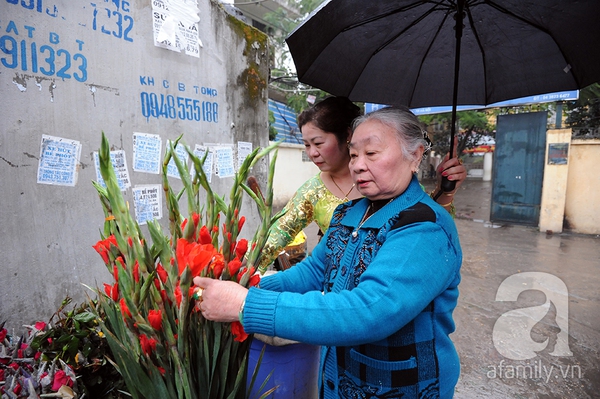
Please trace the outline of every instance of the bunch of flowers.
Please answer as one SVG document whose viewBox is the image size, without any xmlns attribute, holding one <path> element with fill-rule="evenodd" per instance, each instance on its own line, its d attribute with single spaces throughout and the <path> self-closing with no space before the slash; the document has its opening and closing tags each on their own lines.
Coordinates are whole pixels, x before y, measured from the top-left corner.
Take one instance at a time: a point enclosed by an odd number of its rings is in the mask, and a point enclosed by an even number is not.
<svg viewBox="0 0 600 399">
<path fill-rule="evenodd" d="M 41 322 L 36 323 L 30 346 L 39 355 L 36 374 L 40 377 L 40 382 L 44 382 L 44 374 L 52 378 L 53 384 L 49 387 L 51 391 L 57 391 L 64 385 L 71 388 L 75 397 L 90 397 L 110 399 L 124 398 L 120 391 L 124 388 L 124 381 L 111 362 L 112 355 L 101 330 L 96 315 L 90 311 L 94 305 L 93 301 L 72 305 L 72 298 L 67 296 L 63 301 L 60 307 L 52 316 L 47 323 Z M 77 378 L 65 378 L 73 375 Z"/>
<path fill-rule="evenodd" d="M 50 320 L 57 322 L 53 325 L 40 321 L 32 325 L 25 325 L 26 332 L 20 336 L 9 335 L 7 329 L 0 323 L 0 393 L 3 398 L 19 399 L 24 398 L 52 397 L 73 398 L 86 396 L 109 398 L 119 398 L 119 382 L 122 381 L 113 366 L 105 362 L 104 350 L 95 321 L 95 316 L 86 311 L 86 305 L 67 312 L 64 307 L 72 300 L 66 297 L 61 307 Z"/>
<path fill-rule="evenodd" d="M 169 235 L 165 234 L 157 221 L 148 222 L 151 244 L 142 234 L 140 227 L 131 215 L 119 187 L 110 159 L 109 143 L 103 133 L 99 154 L 100 170 L 107 187 L 94 183 L 104 209 L 105 222 L 101 240 L 94 246 L 114 278 L 114 282 L 99 289 L 96 312 L 117 366 L 132 398 L 246 398 L 246 370 L 249 341 L 241 323 L 219 323 L 205 320 L 195 306 L 193 277 L 200 276 L 235 281 L 248 288 L 260 280 L 254 268 L 267 237 L 268 229 L 277 217 L 271 214 L 273 168 L 276 154 L 271 161 L 266 201 L 245 184 L 253 166 L 278 145 L 254 150 L 245 160 L 235 176 L 228 203 L 213 192 L 203 169 L 204 158 L 197 157 L 189 147 L 185 146 L 193 165 L 192 175 L 174 151 L 181 138 L 170 144 L 165 155 L 162 177 L 169 217 Z M 251 242 L 238 237 L 246 218 L 239 214 L 244 192 L 256 201 L 262 220 Z M 173 158 L 182 180 L 183 189 L 175 194 L 167 179 L 167 166 Z M 188 217 L 181 216 L 179 201 L 186 196 Z"/>
</svg>

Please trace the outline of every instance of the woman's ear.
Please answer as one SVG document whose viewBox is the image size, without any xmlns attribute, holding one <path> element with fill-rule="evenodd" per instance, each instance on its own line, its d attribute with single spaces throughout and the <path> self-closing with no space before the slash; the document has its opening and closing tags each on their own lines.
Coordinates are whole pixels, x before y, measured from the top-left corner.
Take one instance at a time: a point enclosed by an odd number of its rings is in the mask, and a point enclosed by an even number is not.
<svg viewBox="0 0 600 399">
<path fill-rule="evenodd" d="M 425 149 L 423 145 L 420 145 L 417 149 L 414 154 L 415 158 L 414 158 L 412 166 L 412 170 L 415 171 L 419 168 Z"/>
</svg>

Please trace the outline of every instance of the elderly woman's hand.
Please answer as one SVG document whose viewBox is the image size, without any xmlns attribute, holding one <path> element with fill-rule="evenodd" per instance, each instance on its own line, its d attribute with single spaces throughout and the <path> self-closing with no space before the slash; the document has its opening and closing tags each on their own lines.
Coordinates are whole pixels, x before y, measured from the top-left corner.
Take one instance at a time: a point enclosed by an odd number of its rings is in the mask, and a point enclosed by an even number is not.
<svg viewBox="0 0 600 399">
<path fill-rule="evenodd" d="M 211 278 L 195 277 L 193 280 L 194 284 L 201 289 L 199 302 L 199 307 L 202 314 L 206 319 L 221 322 L 231 322 L 239 320 L 239 312 L 249 290 L 239 284 L 231 281 L 226 281 L 216 280 Z"/>
<path fill-rule="evenodd" d="M 456 181 L 455 189 L 451 192 L 446 194 L 454 194 L 458 189 L 467 176 L 467 170 L 458 157 L 457 150 L 457 140 L 455 137 L 454 144 L 453 154 L 456 156 L 450 160 L 448 152 L 436 170 L 437 178 L 436 192 L 438 192 L 441 186 L 442 175 L 446 177 L 451 181 Z"/>
</svg>

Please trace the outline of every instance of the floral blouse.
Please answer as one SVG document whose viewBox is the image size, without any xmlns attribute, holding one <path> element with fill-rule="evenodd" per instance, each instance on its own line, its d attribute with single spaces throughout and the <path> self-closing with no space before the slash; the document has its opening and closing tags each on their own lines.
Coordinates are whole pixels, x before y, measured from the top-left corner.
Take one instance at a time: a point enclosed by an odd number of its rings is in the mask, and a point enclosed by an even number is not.
<svg viewBox="0 0 600 399">
<path fill-rule="evenodd" d="M 316 222 L 322 233 L 328 229 L 332 214 L 339 204 L 343 203 L 344 201 L 331 193 L 324 184 L 319 173 L 315 176 L 305 182 L 297 191 L 284 208 L 285 214 L 271 227 L 268 240 L 262 252 L 258 267 L 262 271 L 266 270 L 267 266 L 274 260 L 285 247 L 291 243 L 298 234 L 313 221 Z"/>
</svg>

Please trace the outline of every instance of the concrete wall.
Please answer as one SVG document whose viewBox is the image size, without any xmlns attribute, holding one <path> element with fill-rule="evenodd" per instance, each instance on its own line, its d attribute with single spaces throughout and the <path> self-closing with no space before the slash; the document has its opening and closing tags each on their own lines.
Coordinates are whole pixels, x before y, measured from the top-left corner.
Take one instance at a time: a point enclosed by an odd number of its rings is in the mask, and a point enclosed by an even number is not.
<svg viewBox="0 0 600 399">
<path fill-rule="evenodd" d="M 566 224 L 572 231 L 587 234 L 600 234 L 600 175 L 597 171 L 597 165 L 600 158 L 600 140 L 572 140 L 569 153 L 569 165 L 566 194 L 565 215 Z"/>
<path fill-rule="evenodd" d="M 240 141 L 263 147 L 268 144 L 267 94 L 268 52 L 266 36 L 227 15 L 218 3 L 208 0 L 198 0 L 198 13 L 152 10 L 163 1 L 129 0 L 36 0 L 28 1 L 6 0 L 0 2 L 0 121 L 0 172 L 2 183 L 0 194 L 0 320 L 15 328 L 39 319 L 47 321 L 68 294 L 80 303 L 89 291 L 81 285 L 99 286 L 110 279 L 102 260 L 91 247 L 99 240 L 104 217 L 100 203 L 91 182 L 96 176 L 93 153 L 99 149 L 101 132 L 105 132 L 114 150 L 124 150 L 131 186 L 161 183 L 160 175 L 132 170 L 133 132 L 160 135 L 163 154 L 167 140 L 173 140 L 183 133 L 185 143 L 193 147 L 197 144 L 216 144 L 234 147 Z M 58 159 L 75 160 L 73 169 L 68 163 L 49 162 L 41 146 L 43 134 L 57 138 L 53 155 Z M 248 198 L 242 210 L 249 220 L 244 229 L 249 236 L 258 224 L 258 211 Z M 212 175 L 213 187 L 222 195 L 227 194 L 233 178 Z M 187 26 L 186 36 L 175 37 L 170 30 L 159 30 L 163 22 L 174 27 Z M 39 165 L 69 170 L 67 174 L 38 174 Z M 267 160 L 256 166 L 255 174 L 266 183 Z M 189 43 L 181 52 L 166 48 L 169 40 Z M 55 149 L 65 143 L 70 147 L 65 159 Z M 78 177 L 69 185 L 59 184 L 61 177 Z M 133 205 L 132 188 L 127 188 L 126 197 Z M 182 0 L 171 0 L 172 5 L 189 6 Z M 166 208 L 163 201 L 163 225 L 167 225 Z M 178 179 L 170 178 L 174 188 L 181 187 Z"/>
<path fill-rule="evenodd" d="M 566 145 L 568 152 L 568 147 L 571 140 L 571 129 L 556 129 L 547 131 L 546 144 L 545 162 L 539 224 L 540 231 L 544 232 L 549 231 L 556 233 L 562 232 L 566 197 L 567 193 L 567 178 L 569 170 L 569 165 L 566 159 L 557 161 L 553 160 L 549 156 L 550 149 L 557 145 Z"/>
<path fill-rule="evenodd" d="M 273 184 L 274 192 L 273 206 L 277 209 L 282 208 L 304 182 L 319 172 L 319 168 L 306 157 L 303 145 L 299 145 L 284 143 L 279 148 L 277 158 Z"/>
</svg>

